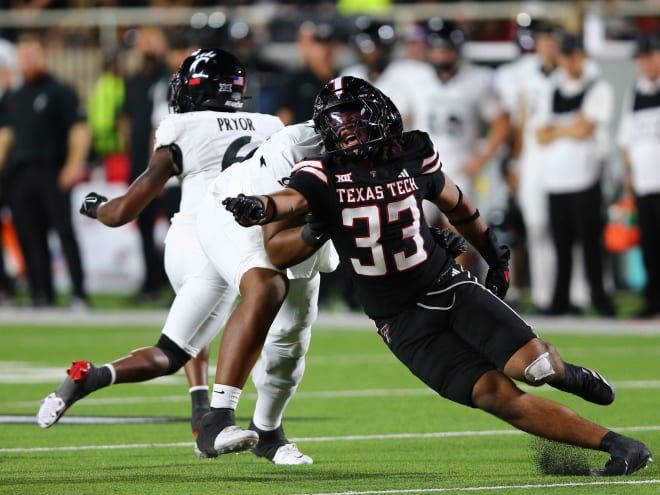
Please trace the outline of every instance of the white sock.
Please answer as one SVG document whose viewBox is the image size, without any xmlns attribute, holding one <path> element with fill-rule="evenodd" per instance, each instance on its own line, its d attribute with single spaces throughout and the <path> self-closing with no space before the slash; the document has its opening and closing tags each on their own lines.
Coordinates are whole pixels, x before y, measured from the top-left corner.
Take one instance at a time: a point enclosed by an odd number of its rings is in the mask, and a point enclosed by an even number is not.
<svg viewBox="0 0 660 495">
<path fill-rule="evenodd" d="M 197 386 L 193 386 L 189 388 L 189 393 L 191 393 L 198 390 L 206 390 L 208 393 L 208 386 L 204 385 L 201 385 Z"/>
<path fill-rule="evenodd" d="M 214 384 L 211 402 L 211 408 L 227 408 L 235 410 L 239 401 L 242 389 L 222 384 Z"/>
</svg>

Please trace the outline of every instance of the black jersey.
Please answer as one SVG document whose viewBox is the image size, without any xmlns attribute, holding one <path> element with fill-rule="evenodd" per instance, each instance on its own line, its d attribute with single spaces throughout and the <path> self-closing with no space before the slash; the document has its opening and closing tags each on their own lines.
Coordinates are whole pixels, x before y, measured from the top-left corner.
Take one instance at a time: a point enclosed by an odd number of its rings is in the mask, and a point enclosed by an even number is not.
<svg viewBox="0 0 660 495">
<path fill-rule="evenodd" d="M 422 199 L 437 199 L 444 185 L 444 176 L 438 154 L 426 133 L 419 131 L 404 133 L 403 150 L 394 153 L 375 167 L 369 168 L 352 163 L 339 164 L 327 157 L 302 161 L 295 167 L 288 185 L 305 196 L 312 211 L 325 222 L 341 259 L 352 272 L 358 298 L 370 318 L 390 316 L 414 304 L 432 283 L 452 265 L 445 251 L 437 246 L 423 215 Z"/>
</svg>

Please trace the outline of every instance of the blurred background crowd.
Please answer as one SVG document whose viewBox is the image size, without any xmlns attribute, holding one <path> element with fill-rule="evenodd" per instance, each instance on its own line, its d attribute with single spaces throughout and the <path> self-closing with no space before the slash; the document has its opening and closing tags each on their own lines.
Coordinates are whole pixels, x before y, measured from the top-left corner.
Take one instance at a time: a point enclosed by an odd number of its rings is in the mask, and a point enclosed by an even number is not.
<svg viewBox="0 0 660 495">
<path fill-rule="evenodd" d="M 316 91 L 336 75 L 355 75 L 370 81 L 395 100 L 409 129 L 427 130 L 437 146 L 446 172 L 475 199 L 486 220 L 513 249 L 512 288 L 507 300 L 523 312 L 550 315 L 578 314 L 660 316 L 660 3 L 656 1 L 425 1 L 347 0 L 307 2 L 285 1 L 97 1 L 0 1 L 0 304 L 20 306 L 90 308 L 101 294 L 130 295 L 132 301 L 166 306 L 171 297 L 162 264 L 163 241 L 169 218 L 176 212 L 180 194 L 176 180 L 130 225 L 115 230 L 77 214 L 82 198 L 89 190 L 115 197 L 144 170 L 151 153 L 153 132 L 168 111 L 168 82 L 181 61 L 197 47 L 220 47 L 234 52 L 246 67 L 250 110 L 278 115 L 286 125 L 310 119 Z M 343 267 L 323 279 L 320 305 L 327 310 L 358 310 Z M 484 268 L 470 250 L 460 261 L 478 274 Z M 633 299 L 632 308 L 622 308 L 621 294 Z"/>
</svg>

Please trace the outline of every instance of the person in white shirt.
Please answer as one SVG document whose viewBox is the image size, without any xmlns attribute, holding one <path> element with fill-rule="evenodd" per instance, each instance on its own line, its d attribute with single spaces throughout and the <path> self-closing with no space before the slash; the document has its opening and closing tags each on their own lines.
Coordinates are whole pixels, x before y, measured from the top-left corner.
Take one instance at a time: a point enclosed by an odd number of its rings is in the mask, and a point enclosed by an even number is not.
<svg viewBox="0 0 660 495">
<path fill-rule="evenodd" d="M 494 83 L 494 73 L 492 69 L 471 64 L 462 59 L 461 51 L 465 38 L 465 33 L 456 23 L 439 18 L 431 18 L 426 22 L 427 36 L 427 65 L 424 72 L 415 76 L 415 88 L 404 101 L 393 95 L 393 99 L 410 128 L 426 131 L 439 151 L 444 171 L 453 177 L 458 186 L 469 196 L 474 197 L 476 179 L 505 143 L 509 134 L 509 116 L 498 95 Z M 475 251 L 471 249 L 459 258 L 460 263 L 476 272 L 479 261 Z M 426 201 L 423 212 L 432 223 L 437 223 L 437 209 L 431 207 Z M 481 129 L 484 122 L 489 128 L 483 147 L 480 140 Z"/>
<path fill-rule="evenodd" d="M 535 20 L 525 32 L 534 43 L 533 52 L 526 52 L 512 62 L 498 67 L 496 81 L 501 98 L 510 114 L 512 123 L 511 158 L 508 170 L 508 180 L 515 194 L 523 219 L 525 230 L 525 243 L 529 273 L 529 286 L 533 312 L 543 314 L 551 304 L 554 285 L 554 280 L 546 274 L 555 270 L 555 254 L 550 231 L 547 198 L 543 183 L 543 169 L 539 166 L 540 150 L 536 135 L 536 123 L 540 100 L 545 96 L 557 75 L 560 35 L 560 29 L 553 23 Z M 574 274 L 571 281 L 571 295 L 576 304 L 582 303 L 588 298 L 582 260 L 574 254 Z"/>
<path fill-rule="evenodd" d="M 628 92 L 624 105 L 618 137 L 618 143 L 623 150 L 626 169 L 624 196 L 635 198 L 638 222 L 641 236 L 641 247 L 647 279 L 643 294 L 644 304 L 638 316 L 647 318 L 660 316 L 660 225 L 660 167 L 658 162 L 660 155 L 660 38 L 653 34 L 645 34 L 638 37 L 635 55 L 639 76 L 634 85 Z"/>
<path fill-rule="evenodd" d="M 611 85 L 601 76 L 595 66 L 588 64 L 580 35 L 565 35 L 561 42 L 559 64 L 561 71 L 541 102 L 537 116 L 537 138 L 540 144 L 544 188 L 548 194 L 550 223 L 557 264 L 552 303 L 547 313 L 554 315 L 572 312 L 570 286 L 573 247 L 577 244 L 581 245 L 587 279 L 590 289 L 591 302 L 599 315 L 607 317 L 615 316 L 615 308 L 611 298 L 604 288 L 604 252 L 602 242 L 604 220 L 601 187 L 602 160 L 604 144 L 607 140 L 608 126 L 612 116 L 614 99 Z"/>
</svg>

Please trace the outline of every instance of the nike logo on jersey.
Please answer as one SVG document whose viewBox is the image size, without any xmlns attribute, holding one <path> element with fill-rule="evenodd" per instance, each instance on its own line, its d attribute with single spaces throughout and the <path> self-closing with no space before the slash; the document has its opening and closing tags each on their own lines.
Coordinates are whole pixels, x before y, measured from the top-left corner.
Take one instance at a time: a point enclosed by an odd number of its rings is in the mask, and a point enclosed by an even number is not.
<svg viewBox="0 0 660 495">
<path fill-rule="evenodd" d="M 268 166 L 267 165 L 265 159 L 262 154 L 262 156 L 260 158 L 260 168 Z"/>
</svg>

